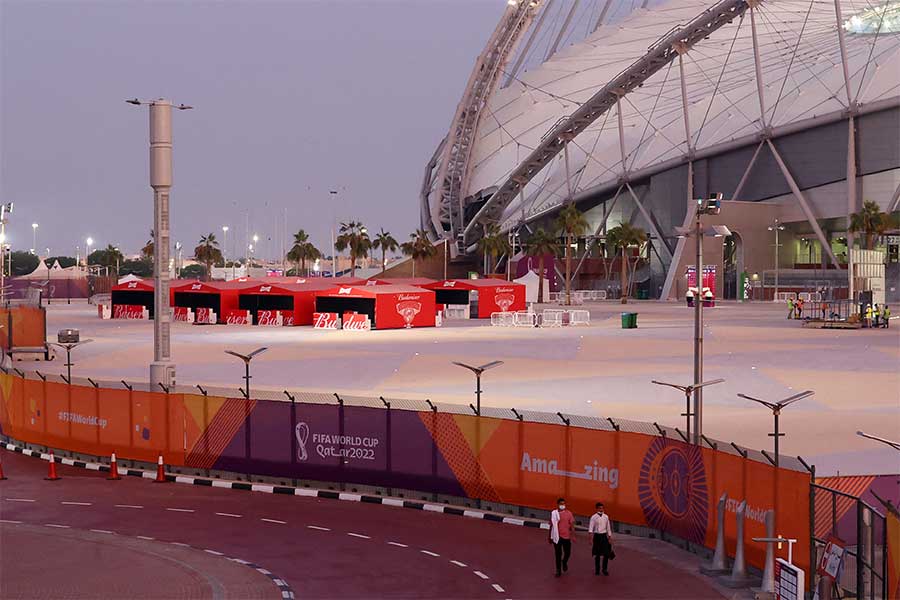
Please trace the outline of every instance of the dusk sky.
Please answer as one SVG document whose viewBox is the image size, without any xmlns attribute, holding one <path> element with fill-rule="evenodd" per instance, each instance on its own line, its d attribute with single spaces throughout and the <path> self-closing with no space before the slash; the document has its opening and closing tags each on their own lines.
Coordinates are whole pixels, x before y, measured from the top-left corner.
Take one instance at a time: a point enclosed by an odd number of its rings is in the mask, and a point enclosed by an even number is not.
<svg viewBox="0 0 900 600">
<path fill-rule="evenodd" d="M 230 226 L 227 254 L 243 253 L 247 210 L 251 232 L 260 235 L 258 256 L 279 254 L 284 209 L 288 235 L 303 227 L 323 252 L 329 255 L 331 222 L 356 218 L 375 231 L 384 226 L 401 242 L 419 225 L 418 192 L 425 164 L 448 127 L 474 61 L 505 8 L 505 0 L 407 0 L 246 2 L 62 2 L 0 1 L 0 199 L 16 203 L 6 231 L 14 250 L 32 247 L 32 222 L 38 222 L 37 251 L 69 255 L 91 235 L 97 247 L 116 244 L 127 254 L 139 251 L 152 227 L 152 193 L 148 181 L 148 108 L 128 105 L 124 99 L 166 97 L 197 109 L 174 114 L 174 185 L 172 195 L 172 242 L 181 241 L 190 254 L 201 235 L 213 231 L 221 240 L 223 224 Z M 331 204 L 328 189 L 339 189 L 339 199 Z"/>
</svg>

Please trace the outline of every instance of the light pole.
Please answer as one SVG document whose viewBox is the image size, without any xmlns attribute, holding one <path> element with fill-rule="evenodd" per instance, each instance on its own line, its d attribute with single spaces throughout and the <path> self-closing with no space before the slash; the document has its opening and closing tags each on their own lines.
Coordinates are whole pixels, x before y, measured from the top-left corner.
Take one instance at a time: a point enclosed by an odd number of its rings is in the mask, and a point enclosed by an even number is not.
<svg viewBox="0 0 900 600">
<path fill-rule="evenodd" d="M 900 452 L 900 443 L 896 442 L 883 438 L 868 434 L 862 431 L 857 431 L 856 434 L 861 437 L 869 439 L 883 443 Z"/>
<path fill-rule="evenodd" d="M 91 249 L 94 243 L 93 237 L 88 237 L 86 240 L 86 245 L 85 266 L 88 271 L 90 267 L 89 264 L 89 257 L 91 253 Z"/>
<path fill-rule="evenodd" d="M 694 414 L 691 410 L 691 397 L 695 390 L 706 386 L 725 382 L 722 378 L 685 386 L 671 383 L 652 380 L 651 383 L 659 385 L 671 387 L 679 390 L 685 394 L 686 410 L 682 414 L 686 419 L 686 436 L 689 443 L 694 443 L 699 444 L 699 441 L 692 440 L 691 418 Z"/>
<path fill-rule="evenodd" d="M 703 237 L 720 237 L 731 234 L 727 227 L 720 225 L 704 230 L 702 223 L 702 214 L 718 215 L 721 209 L 722 193 L 711 194 L 709 199 L 696 199 L 695 225 L 690 228 L 676 227 L 679 237 L 694 238 L 696 255 L 695 270 L 695 280 L 697 287 L 697 292 L 694 303 L 694 376 L 693 393 L 694 397 L 693 416 L 693 444 L 700 445 L 702 433 L 702 388 L 701 384 L 703 375 L 702 365 L 703 359 L 703 322 L 702 311 L 703 297 L 703 274 L 702 245 Z"/>
<path fill-rule="evenodd" d="M 8 221 L 8 215 L 13 211 L 13 202 L 0 204 L 0 304 L 5 305 L 5 269 L 6 241 L 5 226 Z"/>
<path fill-rule="evenodd" d="M 36 233 L 37 229 L 39 226 L 39 224 L 35 222 L 36 223 L 32 223 L 33 235 L 33 242 L 31 250 L 31 253 L 35 255 L 37 247 L 36 242 Z"/>
<path fill-rule="evenodd" d="M 79 346 L 92 342 L 92 339 L 87 339 L 76 342 L 70 342 L 66 343 L 62 342 L 49 342 L 50 345 L 56 346 L 65 349 L 67 357 L 65 365 L 64 365 L 67 369 L 67 384 L 71 384 L 72 377 L 71 368 L 73 364 L 71 360 L 71 354 L 72 350 Z"/>
<path fill-rule="evenodd" d="M 743 394 L 737 394 L 738 397 L 758 403 L 772 410 L 774 419 L 774 432 L 767 435 L 774 438 L 775 467 L 779 467 L 779 438 L 786 434 L 780 432 L 779 425 L 779 418 L 782 409 L 791 404 L 804 398 L 814 395 L 815 391 L 807 390 L 774 403 L 759 399 Z"/>
<path fill-rule="evenodd" d="M 265 347 L 260 347 L 246 355 L 241 354 L 230 350 L 224 350 L 225 353 L 241 359 L 245 365 L 245 389 L 241 390 L 247 400 L 250 398 L 250 381 L 251 377 L 250 372 L 250 361 L 256 356 L 264 352 L 269 348 Z"/>
<path fill-rule="evenodd" d="M 223 236 L 223 268 L 225 273 L 224 277 L 227 281 L 227 235 L 229 228 L 228 226 L 222 226 Z"/>
<path fill-rule="evenodd" d="M 337 261 L 335 245 L 335 224 L 333 219 L 331 234 L 332 256 L 332 278 L 336 278 L 337 265 Z M 333 214 L 336 209 L 335 206 L 338 194 L 337 190 L 330 190 L 329 193 L 332 199 L 333 205 Z"/>
<path fill-rule="evenodd" d="M 150 366 L 150 389 L 156 389 L 159 383 L 169 387 L 175 384 L 175 365 L 171 360 L 170 341 L 169 278 L 170 227 L 169 197 L 172 185 L 172 107 L 182 110 L 193 108 L 182 104 L 175 106 L 166 99 L 143 101 L 135 99 L 125 101 L 135 105 L 147 104 L 149 109 L 150 173 L 150 184 L 154 193 L 154 360 Z"/>
<path fill-rule="evenodd" d="M 770 231 L 774 231 L 775 236 L 774 265 L 774 289 L 773 302 L 778 302 L 779 282 L 779 232 L 784 230 L 785 228 L 776 217 L 773 224 L 767 228 Z"/>
<path fill-rule="evenodd" d="M 480 366 L 473 366 L 454 361 L 452 364 L 465 368 L 473 372 L 476 377 L 476 388 L 475 392 L 476 398 L 476 414 L 480 417 L 481 392 L 481 374 L 485 371 L 504 364 L 504 361 L 493 361 Z"/>
</svg>

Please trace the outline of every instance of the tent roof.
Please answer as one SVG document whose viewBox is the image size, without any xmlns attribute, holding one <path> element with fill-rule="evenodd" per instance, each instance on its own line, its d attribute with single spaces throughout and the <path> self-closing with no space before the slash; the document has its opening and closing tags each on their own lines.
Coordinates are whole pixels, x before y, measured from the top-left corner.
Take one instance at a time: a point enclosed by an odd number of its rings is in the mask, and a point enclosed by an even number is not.
<svg viewBox="0 0 900 600">
<path fill-rule="evenodd" d="M 439 281 L 423 286 L 427 289 L 437 290 L 440 289 L 457 289 L 472 290 L 503 287 L 513 287 L 523 285 L 517 283 L 499 279 L 486 278 L 484 279 L 451 279 Z"/>
<path fill-rule="evenodd" d="M 375 278 L 368 280 L 371 282 L 373 281 L 380 285 L 402 285 L 418 287 L 434 283 L 437 281 L 433 279 L 424 277 L 411 277 L 407 278 Z"/>
<path fill-rule="evenodd" d="M 126 281 L 119 283 L 111 288 L 112 291 L 154 291 L 154 281 L 151 279 L 135 279 L 137 280 Z"/>
<path fill-rule="evenodd" d="M 397 285 L 384 284 L 380 285 L 363 285 L 337 286 L 325 291 L 318 295 L 333 297 L 361 297 L 374 298 L 380 295 L 407 294 L 412 294 L 433 293 L 432 291 L 424 288 L 405 285 Z"/>
</svg>

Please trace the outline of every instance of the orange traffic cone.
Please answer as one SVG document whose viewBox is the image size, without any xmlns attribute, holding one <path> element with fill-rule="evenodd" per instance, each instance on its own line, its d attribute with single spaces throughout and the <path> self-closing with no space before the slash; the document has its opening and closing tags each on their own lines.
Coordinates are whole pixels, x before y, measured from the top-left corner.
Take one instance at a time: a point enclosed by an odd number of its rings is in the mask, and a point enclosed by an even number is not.
<svg viewBox="0 0 900 600">
<path fill-rule="evenodd" d="M 157 473 L 156 477 L 154 482 L 159 483 L 164 483 L 167 481 L 165 475 L 163 457 L 161 453 L 158 458 Z"/>
<path fill-rule="evenodd" d="M 117 480 L 121 479 L 117 469 L 117 464 L 115 451 L 111 454 L 110 465 L 110 469 L 109 476 L 106 478 L 109 480 Z"/>
<path fill-rule="evenodd" d="M 3 472 L 2 461 L 0 461 L 0 481 L 8 479 L 7 478 Z"/>
<path fill-rule="evenodd" d="M 53 453 L 51 450 L 49 459 L 48 476 L 44 479 L 49 481 L 53 481 L 61 479 L 57 474 L 56 467 L 55 458 Z"/>
</svg>

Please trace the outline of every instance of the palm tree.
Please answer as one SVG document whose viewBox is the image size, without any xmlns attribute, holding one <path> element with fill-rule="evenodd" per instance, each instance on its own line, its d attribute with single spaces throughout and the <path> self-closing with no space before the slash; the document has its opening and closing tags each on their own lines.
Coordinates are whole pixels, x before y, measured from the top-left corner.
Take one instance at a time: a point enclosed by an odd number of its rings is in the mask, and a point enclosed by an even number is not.
<svg viewBox="0 0 900 600">
<path fill-rule="evenodd" d="M 427 234 L 424 230 L 418 230 L 410 236 L 410 240 L 401 244 L 400 247 L 404 254 L 412 258 L 412 276 L 415 277 L 416 262 L 421 259 L 426 259 L 434 256 L 439 252 L 432 242 L 428 239 Z"/>
<path fill-rule="evenodd" d="M 339 235 L 335 241 L 335 250 L 342 251 L 349 248 L 351 263 L 351 276 L 355 276 L 356 263 L 359 258 L 364 258 L 368 257 L 368 253 L 372 246 L 372 242 L 369 237 L 366 228 L 361 222 L 350 221 L 340 224 Z"/>
<path fill-rule="evenodd" d="M 207 279 L 211 279 L 211 268 L 213 264 L 222 260 L 222 252 L 217 248 L 218 242 L 212 232 L 202 237 L 199 242 L 199 245 L 195 247 L 194 254 L 195 258 L 205 264 Z"/>
<path fill-rule="evenodd" d="M 396 239 L 382 228 L 378 234 L 377 233 L 372 246 L 377 249 L 381 249 L 382 255 L 382 275 L 386 269 L 386 253 L 396 251 L 400 246 Z"/>
<path fill-rule="evenodd" d="M 571 246 L 576 239 L 584 235 L 587 231 L 589 227 L 588 221 L 584 216 L 577 208 L 574 203 L 569 203 L 562 210 L 558 216 L 555 224 L 558 231 L 565 239 L 565 261 L 566 273 L 565 282 L 566 304 L 571 306 L 571 261 L 572 257 Z"/>
<path fill-rule="evenodd" d="M 309 235 L 302 229 L 294 234 L 294 238 L 293 245 L 285 257 L 295 264 L 295 271 L 296 275 L 301 275 L 306 269 L 306 265 L 307 261 L 321 258 L 321 253 L 309 240 Z"/>
<path fill-rule="evenodd" d="M 629 247 L 640 246 L 648 240 L 646 232 L 639 227 L 635 227 L 628 223 L 623 223 L 607 231 L 607 244 L 614 249 L 621 249 L 622 254 L 621 261 L 621 285 L 622 289 L 621 298 L 621 303 L 626 305 L 629 292 L 626 251 Z"/>
<path fill-rule="evenodd" d="M 529 239 L 526 244 L 526 256 L 538 257 L 539 284 L 538 295 L 538 304 L 543 303 L 544 263 L 545 256 L 550 255 L 556 258 L 558 251 L 558 240 L 542 228 L 538 228 Z"/>
<path fill-rule="evenodd" d="M 510 246 L 506 234 L 501 233 L 498 225 L 495 223 L 488 225 L 482 238 L 477 241 L 477 250 L 482 253 L 486 260 L 485 271 L 484 275 L 488 276 L 494 262 L 495 257 L 510 253 Z"/>
<path fill-rule="evenodd" d="M 892 219 L 890 215 L 882 211 L 876 202 L 867 199 L 864 203 L 861 211 L 854 213 L 850 215 L 850 222 L 849 231 L 853 233 L 863 232 L 865 237 L 865 247 L 869 250 L 873 250 L 876 236 L 880 236 L 884 235 L 885 231 L 890 228 Z"/>
<path fill-rule="evenodd" d="M 151 228 L 149 235 L 149 239 L 141 250 L 142 256 L 147 259 L 152 259 L 154 254 L 154 239 L 155 237 L 154 232 Z"/>
</svg>

